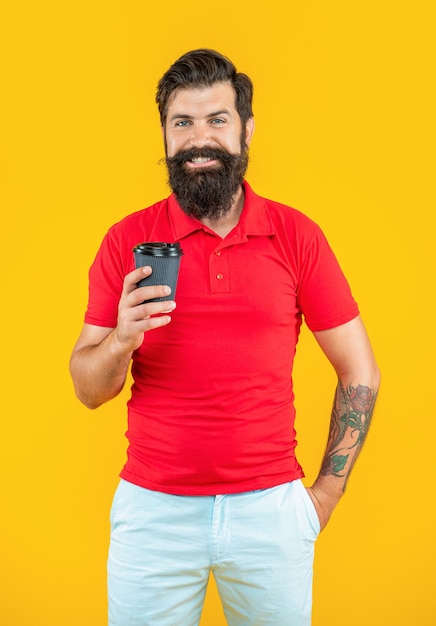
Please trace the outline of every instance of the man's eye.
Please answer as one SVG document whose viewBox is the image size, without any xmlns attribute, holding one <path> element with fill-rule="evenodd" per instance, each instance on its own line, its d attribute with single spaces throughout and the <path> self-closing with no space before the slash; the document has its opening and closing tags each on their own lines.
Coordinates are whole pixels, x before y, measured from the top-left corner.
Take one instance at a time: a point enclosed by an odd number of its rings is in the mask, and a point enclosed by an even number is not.
<svg viewBox="0 0 436 626">
<path fill-rule="evenodd" d="M 211 120 L 212 124 L 217 125 L 224 124 L 225 122 L 225 120 L 221 118 L 215 118 Z"/>
<path fill-rule="evenodd" d="M 176 122 L 175 126 L 178 127 L 182 127 L 190 125 L 188 120 L 181 120 L 177 122 Z"/>
</svg>

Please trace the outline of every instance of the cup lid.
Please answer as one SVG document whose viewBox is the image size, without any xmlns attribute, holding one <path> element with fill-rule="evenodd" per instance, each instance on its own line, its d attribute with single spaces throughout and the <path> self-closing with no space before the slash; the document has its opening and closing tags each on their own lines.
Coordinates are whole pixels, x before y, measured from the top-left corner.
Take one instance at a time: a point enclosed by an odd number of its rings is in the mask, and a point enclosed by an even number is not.
<svg viewBox="0 0 436 626">
<path fill-rule="evenodd" d="M 173 243 L 157 242 L 144 242 L 137 245 L 132 249 L 134 253 L 142 254 L 151 256 L 170 257 L 180 256 L 184 254 L 178 242 Z"/>
</svg>

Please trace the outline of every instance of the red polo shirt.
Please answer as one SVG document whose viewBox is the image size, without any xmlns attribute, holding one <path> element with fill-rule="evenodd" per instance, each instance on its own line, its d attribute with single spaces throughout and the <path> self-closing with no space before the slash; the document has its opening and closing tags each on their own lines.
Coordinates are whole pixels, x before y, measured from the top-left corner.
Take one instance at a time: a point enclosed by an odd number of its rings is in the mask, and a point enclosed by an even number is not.
<svg viewBox="0 0 436 626">
<path fill-rule="evenodd" d="M 128 459 L 121 475 L 124 479 L 150 489 L 181 495 L 208 495 L 237 492 L 269 487 L 304 476 L 295 456 L 295 445 L 292 367 L 302 316 L 311 330 L 323 330 L 343 324 L 358 315 L 358 309 L 342 272 L 322 232 L 314 222 L 295 209 L 258 197 L 245 182 L 245 201 L 239 224 L 224 239 L 182 211 L 173 195 L 149 208 L 128 216 L 109 230 L 90 270 L 90 297 L 85 322 L 99 326 L 116 327 L 117 309 L 124 276 L 134 268 L 132 248 L 142 241 L 179 241 L 183 250 L 176 300 L 177 307 L 168 326 L 145 333 L 143 344 L 133 355 L 132 371 L 134 382 L 128 406 Z"/>
</svg>

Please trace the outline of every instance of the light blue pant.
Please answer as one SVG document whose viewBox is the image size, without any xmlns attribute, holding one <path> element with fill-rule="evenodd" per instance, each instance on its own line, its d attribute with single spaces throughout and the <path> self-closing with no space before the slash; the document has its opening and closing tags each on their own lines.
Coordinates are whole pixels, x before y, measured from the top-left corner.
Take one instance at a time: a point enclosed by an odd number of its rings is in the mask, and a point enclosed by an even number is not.
<svg viewBox="0 0 436 626">
<path fill-rule="evenodd" d="M 114 498 L 111 513 L 112 530 L 108 566 L 109 626 L 198 626 L 209 575 L 213 571 L 228 624 L 234 626 L 309 626 L 311 622 L 312 573 L 314 546 L 320 527 L 315 508 L 301 481 L 297 480 L 270 489 L 220 496 L 175 496 L 152 491 L 121 481 Z"/>
</svg>

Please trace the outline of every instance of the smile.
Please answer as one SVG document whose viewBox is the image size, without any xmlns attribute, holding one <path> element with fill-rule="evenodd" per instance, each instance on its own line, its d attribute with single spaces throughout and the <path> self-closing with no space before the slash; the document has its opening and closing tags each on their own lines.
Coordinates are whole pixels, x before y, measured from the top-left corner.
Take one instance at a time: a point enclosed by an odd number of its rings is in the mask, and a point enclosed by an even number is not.
<svg viewBox="0 0 436 626">
<path fill-rule="evenodd" d="M 217 162 L 217 160 L 213 158 L 209 157 L 195 157 L 186 162 L 191 167 L 196 167 L 207 166 L 218 163 Z"/>
</svg>

